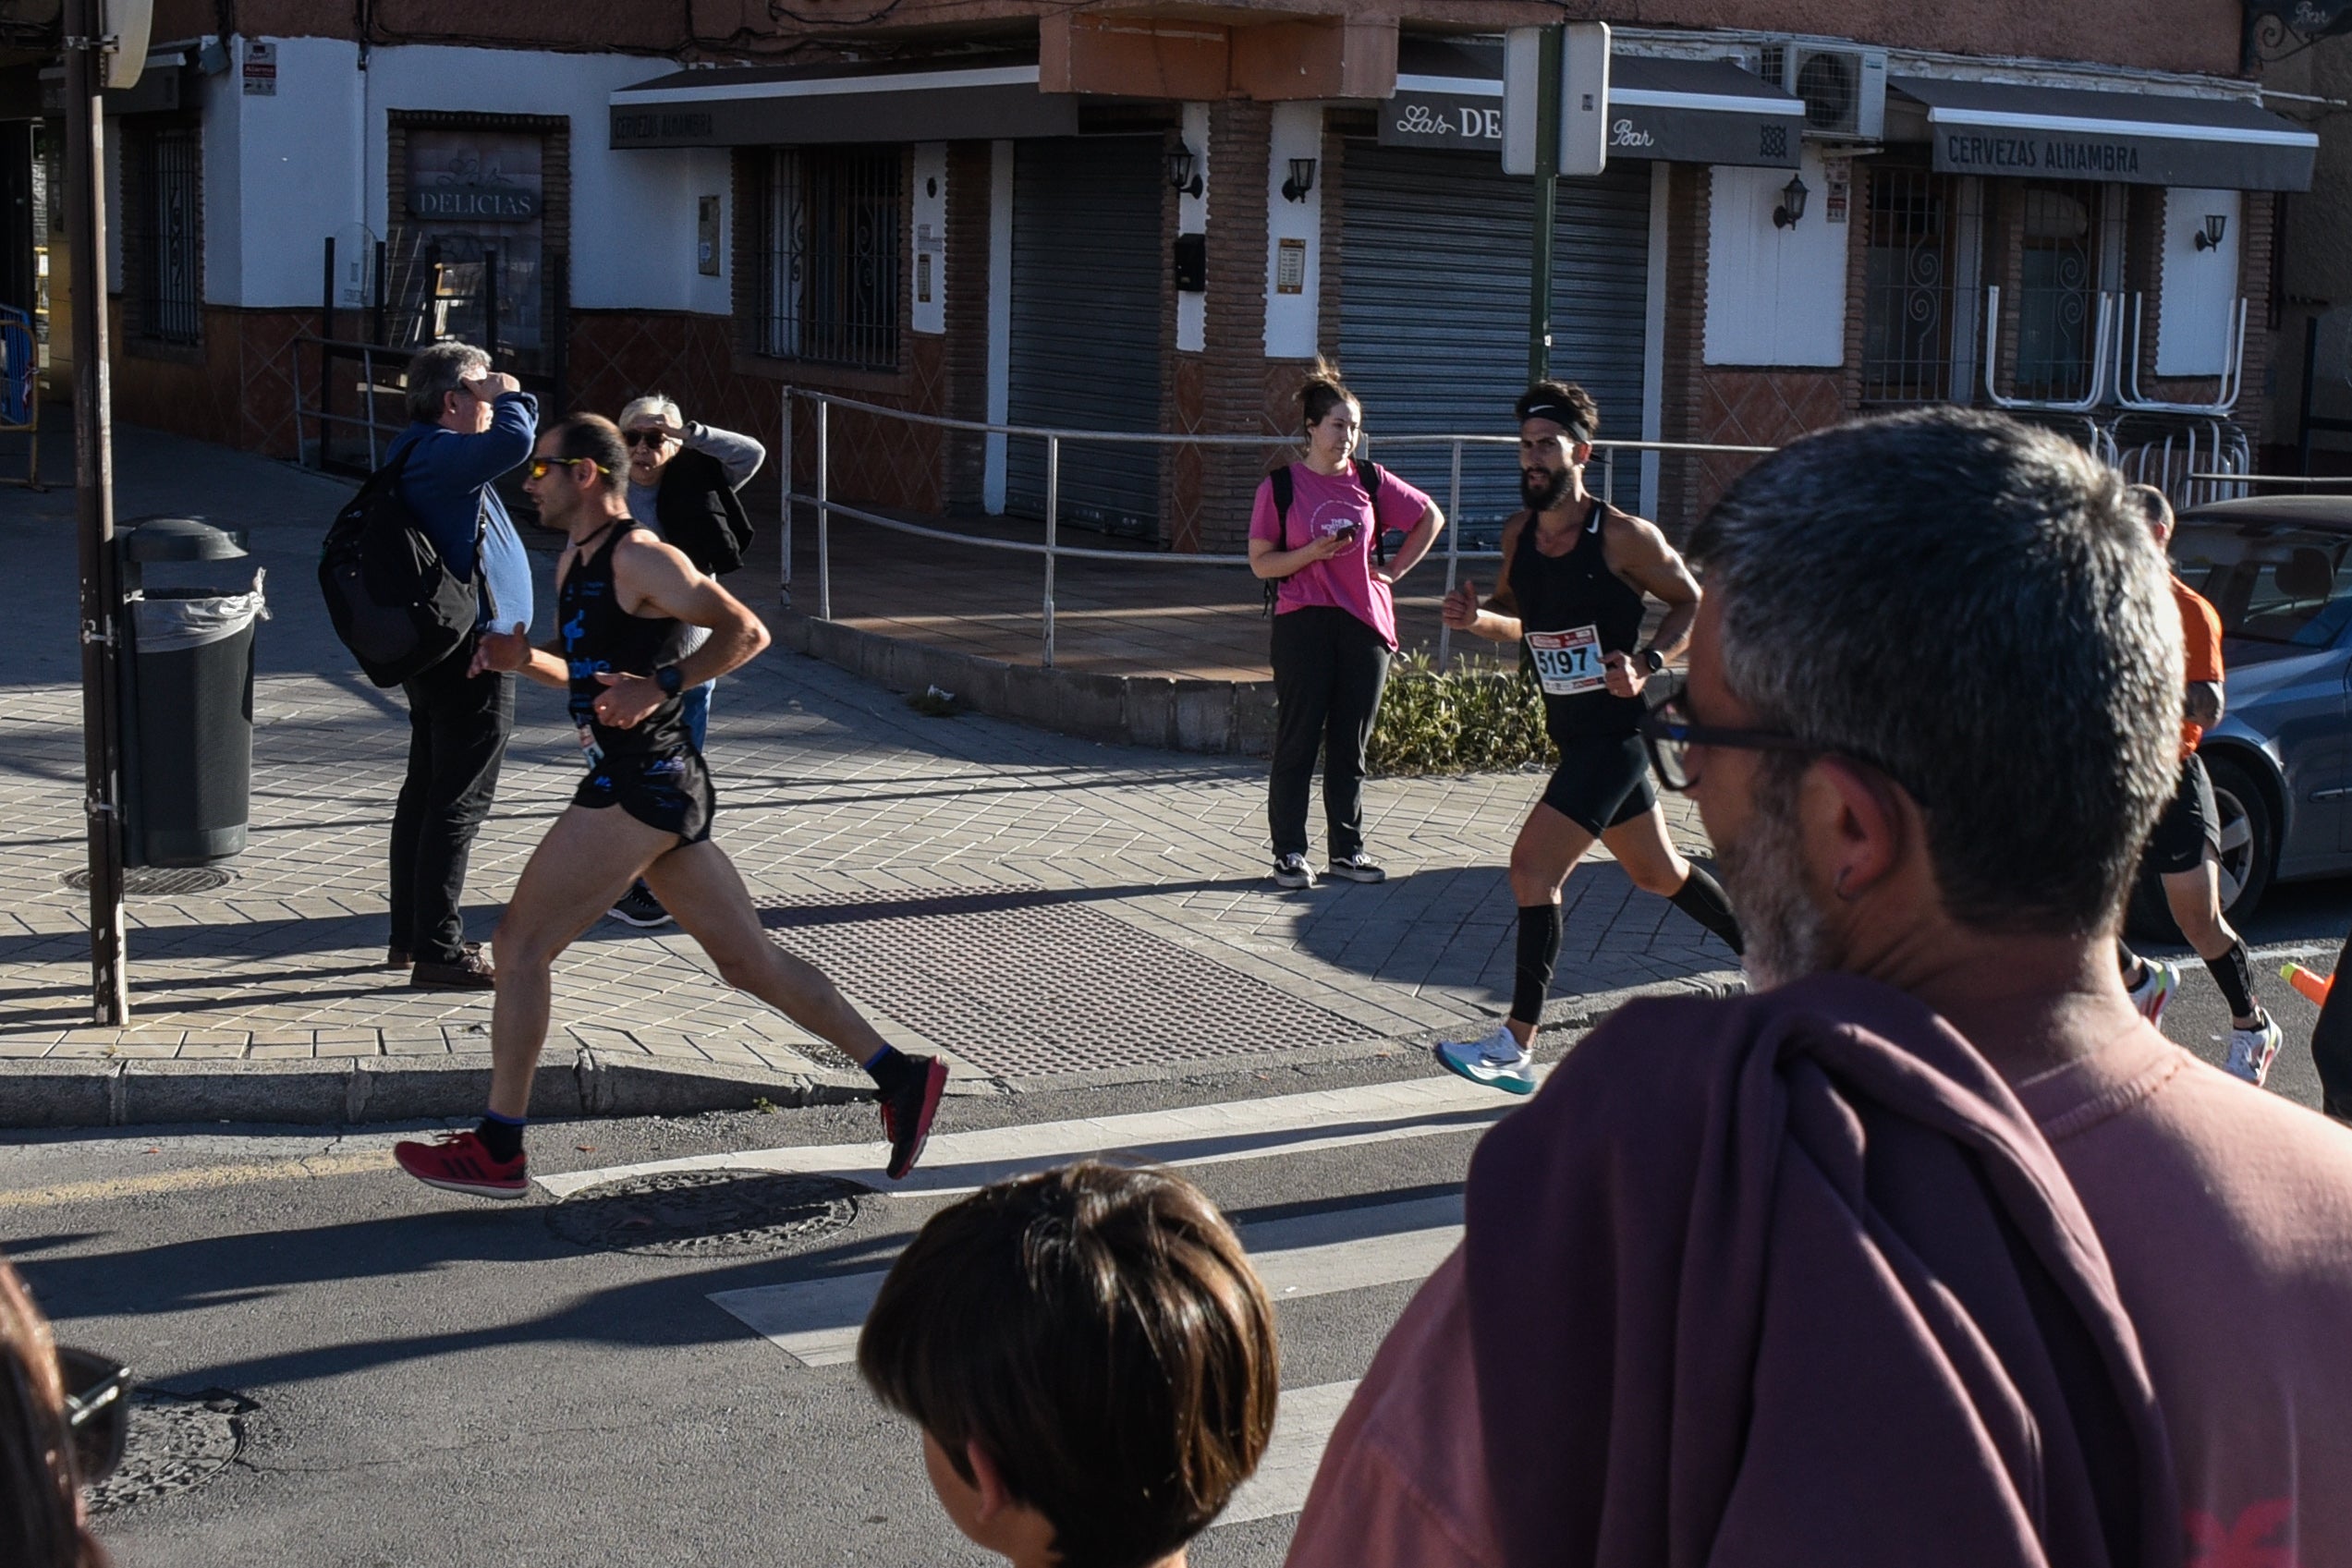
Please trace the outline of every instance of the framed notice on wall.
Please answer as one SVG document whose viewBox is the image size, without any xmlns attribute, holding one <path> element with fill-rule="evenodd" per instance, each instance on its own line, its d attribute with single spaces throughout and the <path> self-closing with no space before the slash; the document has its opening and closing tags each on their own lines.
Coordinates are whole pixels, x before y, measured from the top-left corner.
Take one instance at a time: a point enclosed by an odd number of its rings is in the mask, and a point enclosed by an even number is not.
<svg viewBox="0 0 2352 1568">
<path fill-rule="evenodd" d="M 1285 238 L 1278 242 L 1276 272 L 1276 290 L 1278 294 L 1298 295 L 1303 292 L 1306 249 L 1303 239 Z"/>
</svg>

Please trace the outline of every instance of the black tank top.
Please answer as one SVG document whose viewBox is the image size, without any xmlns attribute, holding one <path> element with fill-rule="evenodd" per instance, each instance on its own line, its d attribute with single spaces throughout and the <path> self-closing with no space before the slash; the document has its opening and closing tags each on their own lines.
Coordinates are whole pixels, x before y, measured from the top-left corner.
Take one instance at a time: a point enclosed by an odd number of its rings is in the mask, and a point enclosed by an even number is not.
<svg viewBox="0 0 2352 1568">
<path fill-rule="evenodd" d="M 1518 540 L 1507 580 L 1526 634 L 1522 649 L 1545 686 L 1546 729 L 1555 741 L 1595 736 L 1619 737 L 1633 734 L 1647 706 L 1639 698 L 1617 698 L 1598 686 L 1566 694 L 1554 688 L 1564 686 L 1583 687 L 1601 675 L 1601 659 L 1609 652 L 1635 652 L 1644 616 L 1644 596 L 1608 568 L 1603 530 L 1606 504 L 1595 498 L 1569 552 L 1557 557 L 1545 555 L 1536 545 L 1537 518 L 1531 515 Z"/>
<path fill-rule="evenodd" d="M 624 610 L 616 602 L 612 559 L 615 545 L 635 526 L 623 522 L 592 554 L 575 558 L 558 595 L 559 633 L 568 673 L 568 711 L 580 731 L 583 748 L 597 755 L 658 755 L 690 748 L 691 741 L 682 715 L 682 696 L 668 696 L 647 718 L 631 729 L 610 728 L 596 720 L 594 701 L 606 687 L 595 678 L 598 671 L 648 675 L 683 657 L 689 626 L 673 618 L 638 616 Z"/>
</svg>

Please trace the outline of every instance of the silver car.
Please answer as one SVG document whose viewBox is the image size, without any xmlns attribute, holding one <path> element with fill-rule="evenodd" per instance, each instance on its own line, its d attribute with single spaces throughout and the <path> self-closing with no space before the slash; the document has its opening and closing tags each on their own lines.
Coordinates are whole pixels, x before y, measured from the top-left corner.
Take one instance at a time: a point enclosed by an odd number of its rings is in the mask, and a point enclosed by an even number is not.
<svg viewBox="0 0 2352 1568">
<path fill-rule="evenodd" d="M 2238 919 L 2249 915 L 2273 881 L 2345 875 L 2352 869 L 2352 496 L 2257 497 L 2209 504 L 2182 514 L 2171 547 L 2179 577 L 2214 604 L 2224 630 L 2225 712 L 2222 723 L 2205 735 L 2200 748 L 2212 779 L 2222 819 L 2222 893 L 2224 908 Z M 2152 914 L 2149 889 L 2135 899 L 2135 916 Z"/>
</svg>

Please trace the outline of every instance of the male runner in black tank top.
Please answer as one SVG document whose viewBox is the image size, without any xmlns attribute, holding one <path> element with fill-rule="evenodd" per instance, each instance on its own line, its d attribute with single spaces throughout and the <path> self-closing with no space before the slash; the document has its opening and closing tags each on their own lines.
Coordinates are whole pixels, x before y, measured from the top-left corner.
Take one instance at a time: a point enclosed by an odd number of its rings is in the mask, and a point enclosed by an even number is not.
<svg viewBox="0 0 2352 1568">
<path fill-rule="evenodd" d="M 1443 604 L 1446 626 L 1499 642 L 1521 642 L 1544 689 L 1547 728 L 1560 753 L 1560 763 L 1512 847 L 1508 875 L 1519 915 L 1514 998 L 1506 1020 L 1481 1040 L 1439 1044 L 1439 1062 L 1462 1076 L 1518 1095 L 1536 1087 L 1529 1048 L 1542 1017 L 1563 934 L 1561 892 L 1569 870 L 1598 838 L 1638 887 L 1666 897 L 1739 954 L 1739 930 L 1720 883 L 1679 855 L 1669 840 L 1638 730 L 1644 686 L 1687 641 L 1701 594 L 1684 562 L 1653 524 L 1614 508 L 1585 491 L 1581 478 L 1598 424 L 1598 407 L 1580 387 L 1548 381 L 1532 387 L 1517 403 L 1525 509 L 1506 522 L 1500 544 L 1504 558 L 1497 592 L 1481 606 L 1475 583 L 1466 580 Z M 1653 642 L 1638 647 L 1646 592 L 1668 606 Z"/>
<path fill-rule="evenodd" d="M 526 865 L 493 941 L 497 974 L 493 1028 L 494 1071 L 487 1114 L 476 1131 L 395 1146 L 397 1163 L 428 1185 L 481 1197 L 521 1197 L 529 1187 L 521 1138 L 534 1073 L 550 1023 L 552 961 L 642 874 L 676 921 L 710 955 L 725 980 L 759 997 L 860 1064 L 876 1080 L 892 1178 L 903 1177 L 920 1155 L 948 1074 L 942 1061 L 895 1051 L 818 971 L 770 942 L 736 869 L 708 835 L 714 800 L 709 778 L 681 716 L 680 691 L 738 668 L 769 643 L 764 624 L 677 551 L 632 523 L 623 498 L 626 451 L 612 423 L 588 415 L 540 436 L 527 485 L 545 524 L 570 536 L 557 568 L 560 652 L 530 648 L 522 626 L 480 636 L 476 669 L 513 670 L 569 693 L 590 773 Z M 687 625 L 711 628 L 709 640 L 681 659 Z M 640 964 L 646 950 L 635 948 L 614 961 Z"/>
</svg>

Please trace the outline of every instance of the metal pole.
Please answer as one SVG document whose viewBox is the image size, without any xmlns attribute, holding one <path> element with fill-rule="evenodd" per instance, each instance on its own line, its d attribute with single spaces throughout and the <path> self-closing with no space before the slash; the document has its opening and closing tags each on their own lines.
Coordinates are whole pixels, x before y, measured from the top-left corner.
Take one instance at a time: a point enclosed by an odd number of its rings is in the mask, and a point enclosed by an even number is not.
<svg viewBox="0 0 2352 1568">
<path fill-rule="evenodd" d="M 819 583 L 819 619 L 832 619 L 830 594 L 829 554 L 829 403 L 820 397 L 816 405 L 816 501 L 817 547 Z"/>
<path fill-rule="evenodd" d="M 1603 501 L 1614 506 L 1614 479 L 1615 448 L 1612 447 L 1603 452 Z"/>
<path fill-rule="evenodd" d="M 792 414 L 792 388 L 788 383 L 780 386 L 780 422 L 778 444 L 780 485 L 780 539 L 781 557 L 779 585 L 779 604 L 788 610 L 791 603 L 793 526 L 792 492 L 794 481 Z"/>
<path fill-rule="evenodd" d="M 334 383 L 332 345 L 335 338 L 335 239 L 330 235 L 324 238 L 323 248 L 322 338 L 318 412 L 318 467 L 323 470 L 328 466 L 330 456 L 332 389 Z"/>
<path fill-rule="evenodd" d="M 369 444 L 369 470 L 372 474 L 379 465 L 378 433 L 376 426 L 376 380 L 373 372 L 372 348 L 363 347 L 360 354 L 365 392 L 364 411 Z"/>
<path fill-rule="evenodd" d="M 68 139 L 67 211 L 71 249 L 76 489 L 92 995 L 92 1022 L 118 1027 L 128 1021 L 123 910 L 124 855 L 118 723 L 120 699 L 116 628 L 123 625 L 116 565 L 112 486 L 104 164 L 103 136 L 101 18 L 100 0 L 69 0 L 65 13 L 67 40 L 65 112 Z"/>
<path fill-rule="evenodd" d="M 387 304 L 388 284 L 386 242 L 380 240 L 373 245 L 373 297 L 372 338 L 380 346 L 387 344 Z"/>
<path fill-rule="evenodd" d="M 499 296 L 498 252 L 495 248 L 485 248 L 481 253 L 484 323 L 484 341 L 481 346 L 491 359 L 493 369 L 496 368 L 499 331 Z"/>
<path fill-rule="evenodd" d="M 1451 443 L 1451 468 L 1447 514 L 1445 592 L 1449 596 L 1456 588 L 1459 562 L 1459 523 L 1462 456 L 1462 443 L 1458 435 Z M 1438 663 L 1441 673 L 1450 666 L 1450 627 L 1441 619 L 1439 657 Z"/>
<path fill-rule="evenodd" d="M 1529 310 L 1529 381 L 1534 383 L 1549 377 L 1552 342 L 1552 301 L 1564 42 L 1564 28 L 1555 25 L 1542 30 L 1540 49 L 1534 186 L 1534 209 Z"/>
<path fill-rule="evenodd" d="M 1057 529 L 1059 436 L 1047 436 L 1043 614 L 1043 668 L 1054 668 L 1055 647 L 1054 595 L 1055 553 Z"/>
<path fill-rule="evenodd" d="M 2309 478 L 2313 432 L 2311 419 L 2315 383 L 2316 352 L 2319 328 L 2319 315 L 2307 316 L 2301 372 L 2297 444 L 2298 452 L 2298 470 L 2301 476 Z"/>
</svg>

